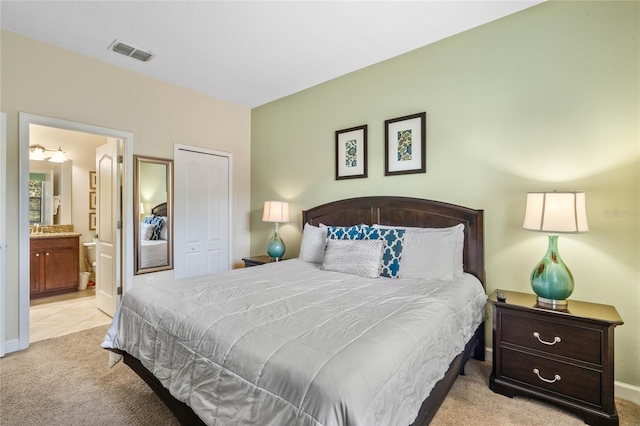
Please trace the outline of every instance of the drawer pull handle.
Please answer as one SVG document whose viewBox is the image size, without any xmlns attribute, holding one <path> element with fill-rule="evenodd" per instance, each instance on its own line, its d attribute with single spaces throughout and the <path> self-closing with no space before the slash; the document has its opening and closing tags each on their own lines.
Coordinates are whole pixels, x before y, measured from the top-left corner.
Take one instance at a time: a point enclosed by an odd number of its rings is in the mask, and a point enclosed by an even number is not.
<svg viewBox="0 0 640 426">
<path fill-rule="evenodd" d="M 539 379 L 545 382 L 549 383 L 553 383 L 561 380 L 561 376 L 556 374 L 552 380 L 548 379 L 545 378 L 541 376 L 539 371 L 536 367 L 533 371 L 537 376 Z"/>
<path fill-rule="evenodd" d="M 540 338 L 540 335 L 537 331 L 533 333 L 533 336 L 537 338 L 538 339 L 540 343 L 547 345 L 554 345 L 557 343 L 561 342 L 561 338 L 557 336 L 555 337 L 554 338 L 553 342 L 549 342 L 545 341 Z"/>
</svg>

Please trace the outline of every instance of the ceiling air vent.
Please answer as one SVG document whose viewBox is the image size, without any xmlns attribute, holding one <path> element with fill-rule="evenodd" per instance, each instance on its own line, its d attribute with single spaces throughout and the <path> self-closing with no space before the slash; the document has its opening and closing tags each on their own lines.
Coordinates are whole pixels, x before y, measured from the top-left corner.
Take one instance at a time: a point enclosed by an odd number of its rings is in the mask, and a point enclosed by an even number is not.
<svg viewBox="0 0 640 426">
<path fill-rule="evenodd" d="M 148 61 L 152 58 L 152 54 L 138 49 L 116 40 L 110 45 L 109 50 L 119 53 L 144 62 Z"/>
</svg>

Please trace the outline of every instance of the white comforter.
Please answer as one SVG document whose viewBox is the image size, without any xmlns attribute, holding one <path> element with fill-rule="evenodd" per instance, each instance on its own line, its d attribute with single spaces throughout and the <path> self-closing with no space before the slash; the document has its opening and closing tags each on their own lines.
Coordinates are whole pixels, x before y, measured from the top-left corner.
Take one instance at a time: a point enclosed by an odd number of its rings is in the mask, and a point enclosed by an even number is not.
<svg viewBox="0 0 640 426">
<path fill-rule="evenodd" d="M 148 268 L 168 265 L 168 257 L 167 240 L 146 240 L 141 242 L 139 255 L 140 257 L 140 268 Z"/>
<path fill-rule="evenodd" d="M 373 279 L 319 270 L 316 265 L 295 259 L 203 277 L 141 286 L 126 293 L 102 347 L 124 350 L 139 359 L 179 401 L 186 402 L 208 425 L 407 425 L 413 422 L 423 401 L 484 318 L 485 295 L 481 284 L 470 274 L 451 282 L 410 280 Z"/>
</svg>

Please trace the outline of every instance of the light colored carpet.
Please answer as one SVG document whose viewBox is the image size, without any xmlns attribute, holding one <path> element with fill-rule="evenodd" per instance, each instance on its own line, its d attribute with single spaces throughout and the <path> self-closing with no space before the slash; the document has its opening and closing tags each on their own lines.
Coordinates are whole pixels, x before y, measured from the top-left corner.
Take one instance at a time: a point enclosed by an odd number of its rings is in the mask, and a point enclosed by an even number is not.
<svg viewBox="0 0 640 426">
<path fill-rule="evenodd" d="M 7 355 L 0 360 L 0 426 L 48 425 L 78 426 L 93 425 L 171 426 L 179 424 L 165 406 L 140 378 L 121 362 L 112 369 L 108 368 L 108 352 L 99 347 L 108 327 L 103 326 L 57 338 L 34 343 L 28 350 Z M 458 378 L 453 388 L 432 422 L 435 426 L 452 425 L 496 426 L 505 425 L 583 425 L 582 421 L 549 405 L 521 398 L 510 399 L 493 393 L 488 387 L 488 378 L 491 368 L 490 364 L 471 360 L 467 365 L 467 374 Z M 640 424 L 640 407 L 627 401 L 616 399 L 622 426 Z"/>
<path fill-rule="evenodd" d="M 134 426 L 153 425 L 178 425 L 177 421 L 156 395 L 129 367 L 121 363 L 110 369 L 108 365 L 108 352 L 99 346 L 109 327 L 104 326 L 34 343 L 27 350 L 7 355 L 0 360 L 0 426 L 41 426 L 130 425 Z"/>
</svg>

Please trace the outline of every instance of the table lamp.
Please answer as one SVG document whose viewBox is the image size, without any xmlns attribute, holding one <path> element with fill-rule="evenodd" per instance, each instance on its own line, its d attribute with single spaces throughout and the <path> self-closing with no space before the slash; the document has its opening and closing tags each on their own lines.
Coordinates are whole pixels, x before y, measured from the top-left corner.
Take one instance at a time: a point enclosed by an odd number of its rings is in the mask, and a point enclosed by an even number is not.
<svg viewBox="0 0 640 426">
<path fill-rule="evenodd" d="M 525 216 L 523 227 L 525 229 L 549 233 L 547 253 L 531 272 L 531 287 L 538 297 L 538 305 L 545 307 L 564 309 L 567 305 L 567 299 L 574 290 L 574 280 L 572 274 L 561 258 L 558 251 L 558 233 L 576 233 L 588 231 L 585 200 L 586 196 L 585 191 L 554 191 L 550 192 L 528 192 Z"/>
<path fill-rule="evenodd" d="M 283 257 L 286 247 L 279 235 L 279 223 L 284 223 L 289 221 L 289 205 L 287 202 L 277 201 L 264 201 L 263 218 L 263 222 L 275 222 L 275 233 L 268 242 L 267 253 L 271 258 L 277 261 Z"/>
</svg>

